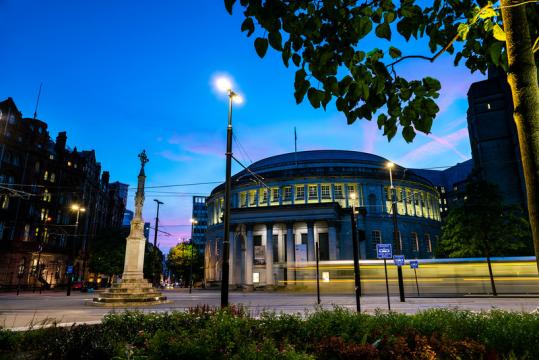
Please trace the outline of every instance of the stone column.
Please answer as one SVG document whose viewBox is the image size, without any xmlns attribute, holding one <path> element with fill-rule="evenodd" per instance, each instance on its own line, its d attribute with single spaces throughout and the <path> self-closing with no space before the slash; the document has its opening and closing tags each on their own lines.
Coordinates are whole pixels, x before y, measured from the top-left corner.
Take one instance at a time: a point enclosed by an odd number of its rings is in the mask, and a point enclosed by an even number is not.
<svg viewBox="0 0 539 360">
<path fill-rule="evenodd" d="M 273 224 L 267 224 L 266 227 L 266 285 L 274 285 L 273 276 Z"/>
<path fill-rule="evenodd" d="M 252 225 L 247 225 L 245 253 L 244 274 L 245 274 L 244 279 L 245 280 L 244 289 L 246 291 L 251 291 L 253 288 L 253 232 Z"/>
<path fill-rule="evenodd" d="M 288 281 L 295 280 L 295 270 L 293 269 L 296 265 L 295 260 L 295 245 L 293 229 L 294 223 L 287 223 L 286 251 L 287 257 L 287 277 Z"/>
<path fill-rule="evenodd" d="M 307 225 L 308 230 L 307 237 L 307 245 L 308 261 L 315 261 L 315 251 L 314 230 L 314 223 L 312 222 L 308 222 Z"/>
<path fill-rule="evenodd" d="M 337 235 L 335 225 L 333 222 L 329 222 L 328 225 L 328 231 L 329 253 L 329 260 L 337 260 Z"/>
</svg>

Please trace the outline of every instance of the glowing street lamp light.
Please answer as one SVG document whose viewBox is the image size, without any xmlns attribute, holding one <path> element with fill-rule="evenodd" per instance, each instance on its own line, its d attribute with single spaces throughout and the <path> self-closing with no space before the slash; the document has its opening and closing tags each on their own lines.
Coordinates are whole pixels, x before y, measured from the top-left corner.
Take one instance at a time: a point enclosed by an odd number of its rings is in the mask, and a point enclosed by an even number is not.
<svg viewBox="0 0 539 360">
<path fill-rule="evenodd" d="M 226 92 L 229 98 L 228 120 L 227 133 L 226 162 L 225 190 L 224 203 L 225 206 L 223 219 L 224 227 L 223 248 L 223 252 L 221 288 L 221 307 L 223 308 L 228 307 L 229 277 L 229 262 L 230 240 L 230 203 L 231 181 L 232 138 L 232 107 L 233 102 L 241 102 L 243 99 L 232 90 L 232 81 L 225 77 L 216 78 L 216 88 L 222 92 Z"/>
<path fill-rule="evenodd" d="M 392 213 L 394 232 L 394 242 L 396 247 L 396 251 L 397 255 L 401 255 L 402 251 L 399 236 L 397 220 L 397 209 L 395 189 L 393 185 L 392 170 L 395 165 L 393 162 L 387 162 L 386 165 L 389 171 L 390 183 L 390 188 L 389 190 L 391 195 Z M 398 281 L 399 289 L 400 301 L 405 302 L 404 288 L 402 268 L 401 266 L 397 266 Z"/>
</svg>

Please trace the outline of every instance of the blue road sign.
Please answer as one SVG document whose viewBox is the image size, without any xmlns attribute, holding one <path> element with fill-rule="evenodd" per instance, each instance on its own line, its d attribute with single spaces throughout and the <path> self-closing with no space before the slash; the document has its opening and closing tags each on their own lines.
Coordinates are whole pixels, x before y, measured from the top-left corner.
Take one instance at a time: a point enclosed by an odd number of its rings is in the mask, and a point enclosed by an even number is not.
<svg viewBox="0 0 539 360">
<path fill-rule="evenodd" d="M 391 259 L 392 257 L 392 245 L 390 244 L 376 244 L 377 254 L 377 258 L 380 259 Z"/>
<path fill-rule="evenodd" d="M 403 266 L 405 262 L 405 258 L 404 255 L 395 255 L 393 258 L 396 266 Z"/>
<path fill-rule="evenodd" d="M 418 261 L 416 260 L 410 260 L 409 265 L 410 263 L 410 268 L 413 269 L 417 269 L 419 266 Z"/>
<path fill-rule="evenodd" d="M 72 265 L 68 265 L 67 268 L 66 272 L 69 274 L 73 273 L 73 267 Z"/>
</svg>

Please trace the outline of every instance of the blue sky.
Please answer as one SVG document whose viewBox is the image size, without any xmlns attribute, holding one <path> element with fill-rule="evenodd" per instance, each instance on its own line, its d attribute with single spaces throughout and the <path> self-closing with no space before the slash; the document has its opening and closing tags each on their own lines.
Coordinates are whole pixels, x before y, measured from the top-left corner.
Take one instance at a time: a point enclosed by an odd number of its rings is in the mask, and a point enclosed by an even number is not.
<svg viewBox="0 0 539 360">
<path fill-rule="evenodd" d="M 250 39 L 240 32 L 242 18 L 237 7 L 233 17 L 225 12 L 222 0 L 145 1 L 0 0 L 0 33 L 3 39 L 0 51 L 0 101 L 11 96 L 25 116 L 32 116 L 40 82 L 44 85 L 37 117 L 48 123 L 51 137 L 64 130 L 68 131 L 68 145 L 80 149 L 95 149 L 97 158 L 111 174 L 111 179 L 135 185 L 138 166 L 137 154 L 144 148 L 151 159 L 146 171 L 148 186 L 224 181 L 227 101 L 213 89 L 212 80 L 217 74 L 229 74 L 246 101 L 234 109 L 234 131 L 245 152 L 239 152 L 235 142 L 235 156 L 246 163 L 294 149 L 294 126 L 298 134 L 298 150 L 337 149 L 364 151 L 383 156 L 407 167 L 427 168 L 452 165 L 472 157 L 466 126 L 467 91 L 470 84 L 484 77 L 479 74 L 470 75 L 466 68 L 454 68 L 450 56 L 441 56 L 434 65 L 418 60 L 401 63 L 398 71 L 411 79 L 431 75 L 442 82 L 442 94 L 438 102 L 441 109 L 430 136 L 418 135 L 412 145 L 396 137 L 390 144 L 373 123 L 361 120 L 348 127 L 345 118 L 330 104 L 327 111 L 312 109 L 308 103 L 296 105 L 293 95 L 294 68 L 284 68 L 278 53 L 269 50 L 264 60 L 257 57 Z M 192 194 L 208 194 L 215 185 L 199 185 L 147 190 L 144 219 L 153 223 L 155 214 L 154 197 L 165 202 L 160 211 L 162 228 L 172 236 L 161 235 L 158 240 L 165 250 L 183 238 L 189 238 Z M 406 50 L 421 54 L 428 54 L 422 43 L 397 44 Z M 128 207 L 132 208 L 134 191 L 130 191 Z M 233 172 L 241 168 L 234 164 Z"/>
</svg>

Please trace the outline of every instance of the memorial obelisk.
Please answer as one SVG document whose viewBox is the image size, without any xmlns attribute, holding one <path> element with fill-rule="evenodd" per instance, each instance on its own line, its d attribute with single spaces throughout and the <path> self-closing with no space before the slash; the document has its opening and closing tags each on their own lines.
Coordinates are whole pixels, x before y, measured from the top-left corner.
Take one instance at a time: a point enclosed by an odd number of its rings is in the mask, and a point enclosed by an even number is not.
<svg viewBox="0 0 539 360">
<path fill-rule="evenodd" d="M 98 297 L 94 298 L 92 304 L 106 306 L 129 306 L 158 304 L 167 302 L 166 297 L 152 287 L 151 283 L 144 279 L 143 273 L 144 257 L 146 240 L 144 236 L 144 222 L 142 218 L 142 211 L 144 200 L 144 189 L 146 176 L 144 170 L 145 164 L 149 161 L 144 149 L 138 156 L 140 158 L 141 168 L 138 177 L 138 183 L 135 198 L 135 214 L 130 226 L 130 233 L 126 241 L 126 247 L 124 265 L 124 269 L 121 283 L 116 284 Z"/>
</svg>

